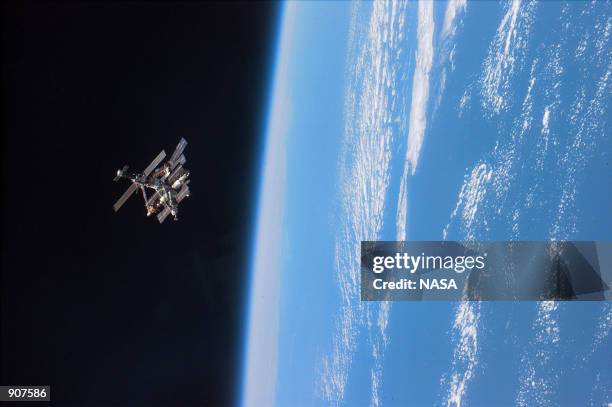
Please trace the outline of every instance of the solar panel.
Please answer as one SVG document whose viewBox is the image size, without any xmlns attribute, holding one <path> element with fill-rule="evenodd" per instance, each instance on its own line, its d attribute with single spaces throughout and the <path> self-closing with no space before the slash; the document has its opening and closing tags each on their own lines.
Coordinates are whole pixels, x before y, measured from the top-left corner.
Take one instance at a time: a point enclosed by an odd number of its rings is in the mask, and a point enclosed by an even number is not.
<svg viewBox="0 0 612 407">
<path fill-rule="evenodd" d="M 168 183 L 171 185 L 181 176 L 183 175 L 185 170 L 184 170 L 182 166 L 177 166 L 175 169 L 168 178 Z"/>
<path fill-rule="evenodd" d="M 170 159 L 170 161 L 174 162 L 177 161 L 182 154 L 184 150 L 187 145 L 187 141 L 183 138 L 182 137 L 178 144 Z"/>
<path fill-rule="evenodd" d="M 132 184 L 125 192 L 117 201 L 113 206 L 114 211 L 117 212 L 124 203 L 137 191 L 138 187 L 136 184 Z"/>
<path fill-rule="evenodd" d="M 164 222 L 165 218 L 167 217 L 170 212 L 170 210 L 168 207 L 164 207 L 164 208 L 157 216 L 158 220 L 160 224 Z"/>
<path fill-rule="evenodd" d="M 177 203 L 180 203 L 183 199 L 189 195 L 189 191 L 190 192 L 188 187 L 187 184 L 183 184 L 182 188 L 181 189 L 178 193 L 176 199 Z"/>
<path fill-rule="evenodd" d="M 147 176 L 158 166 L 161 161 L 165 158 L 166 154 L 164 150 L 162 150 L 154 160 L 149 165 L 143 172 L 144 175 Z"/>
<path fill-rule="evenodd" d="M 181 155 L 178 159 L 177 161 L 171 161 L 172 164 L 171 169 L 173 169 L 178 166 L 181 166 L 186 163 L 186 159 L 184 155 Z"/>
</svg>

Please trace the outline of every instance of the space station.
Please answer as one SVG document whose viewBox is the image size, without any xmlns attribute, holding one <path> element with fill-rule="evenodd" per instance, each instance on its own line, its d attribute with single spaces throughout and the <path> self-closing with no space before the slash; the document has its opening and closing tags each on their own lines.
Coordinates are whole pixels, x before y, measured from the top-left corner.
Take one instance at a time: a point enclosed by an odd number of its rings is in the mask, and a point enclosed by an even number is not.
<svg viewBox="0 0 612 407">
<path fill-rule="evenodd" d="M 155 215 L 160 224 L 171 214 L 174 220 L 178 220 L 178 207 L 181 201 L 190 196 L 189 183 L 190 172 L 183 166 L 186 162 L 184 151 L 188 142 L 182 137 L 168 161 L 162 162 L 167 156 L 163 149 L 152 162 L 140 173 L 127 172 L 130 166 L 126 165 L 117 171 L 115 182 L 125 178 L 132 183 L 112 207 L 116 213 L 126 201 L 140 190 L 144 201 L 147 216 Z"/>
</svg>

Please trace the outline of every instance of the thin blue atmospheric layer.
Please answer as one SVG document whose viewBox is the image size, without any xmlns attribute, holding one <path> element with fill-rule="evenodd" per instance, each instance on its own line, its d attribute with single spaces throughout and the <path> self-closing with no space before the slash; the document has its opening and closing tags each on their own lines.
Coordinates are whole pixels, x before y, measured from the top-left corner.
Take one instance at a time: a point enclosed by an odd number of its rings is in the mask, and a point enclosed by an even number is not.
<svg viewBox="0 0 612 407">
<path fill-rule="evenodd" d="M 258 154 L 260 158 L 259 167 L 256 171 L 254 182 L 256 186 L 254 190 L 256 194 L 254 199 L 253 212 L 251 216 L 252 221 L 250 243 L 250 257 L 253 264 L 257 248 L 257 239 L 262 209 L 262 195 L 264 191 L 265 174 L 264 169 L 268 158 L 270 125 L 273 112 L 273 103 L 276 87 L 276 74 L 278 70 L 281 49 L 282 29 L 284 18 L 284 3 L 279 3 L 277 14 L 278 15 L 274 49 L 270 65 L 270 76 L 268 80 L 268 88 L 267 107 L 265 117 L 262 121 L 262 134 Z M 246 382 L 247 378 L 246 373 L 248 360 L 247 356 L 249 351 L 255 351 L 250 349 L 249 344 L 252 317 L 251 312 L 253 300 L 253 282 L 255 278 L 254 267 L 250 265 L 247 275 L 244 293 L 245 301 L 244 320 L 243 325 L 245 329 L 243 334 L 241 355 L 239 359 L 238 398 L 239 405 L 247 405 L 248 403 L 245 397 Z"/>
</svg>

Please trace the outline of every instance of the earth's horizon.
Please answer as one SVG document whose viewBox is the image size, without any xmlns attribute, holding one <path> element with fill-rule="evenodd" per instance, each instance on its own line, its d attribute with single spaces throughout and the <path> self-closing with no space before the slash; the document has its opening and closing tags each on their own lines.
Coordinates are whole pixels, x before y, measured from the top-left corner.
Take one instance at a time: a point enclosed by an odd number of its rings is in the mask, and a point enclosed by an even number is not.
<svg viewBox="0 0 612 407">
<path fill-rule="evenodd" d="M 245 336 L 241 404 L 247 406 L 345 405 L 350 406 L 440 405 L 599 406 L 612 402 L 611 302 L 577 302 L 442 302 L 438 303 L 360 302 L 359 249 L 361 240 L 612 240 L 612 209 L 610 106 L 612 63 L 612 6 L 610 2 L 539 2 L 515 0 L 510 2 L 471 2 L 451 0 L 444 2 L 286 2 L 282 7 L 262 165 Z"/>
</svg>

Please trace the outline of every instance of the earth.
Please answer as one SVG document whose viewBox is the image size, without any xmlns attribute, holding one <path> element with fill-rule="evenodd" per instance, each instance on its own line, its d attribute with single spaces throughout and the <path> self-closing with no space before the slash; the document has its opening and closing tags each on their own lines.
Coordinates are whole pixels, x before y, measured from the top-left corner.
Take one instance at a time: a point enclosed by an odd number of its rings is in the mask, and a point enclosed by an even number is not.
<svg viewBox="0 0 612 407">
<path fill-rule="evenodd" d="M 611 302 L 360 302 L 359 260 L 361 240 L 612 240 L 612 134 L 610 126 L 612 3 L 603 1 L 495 2 L 452 0 L 445 2 L 289 2 L 282 6 L 263 146 L 261 176 L 252 247 L 253 257 L 247 309 L 241 403 L 256 406 L 344 405 L 349 406 L 441 405 L 600 406 L 612 402 Z"/>
</svg>

